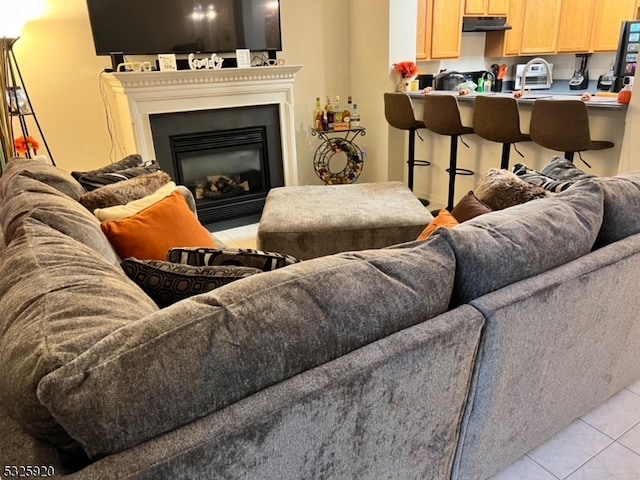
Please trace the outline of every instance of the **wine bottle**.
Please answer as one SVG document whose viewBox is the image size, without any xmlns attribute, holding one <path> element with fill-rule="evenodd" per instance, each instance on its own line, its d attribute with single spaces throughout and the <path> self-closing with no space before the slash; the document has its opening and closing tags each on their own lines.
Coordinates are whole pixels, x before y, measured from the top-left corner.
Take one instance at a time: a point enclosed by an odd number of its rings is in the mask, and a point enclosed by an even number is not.
<svg viewBox="0 0 640 480">
<path fill-rule="evenodd" d="M 322 130 L 322 122 L 323 110 L 321 106 L 320 97 L 316 97 L 315 108 L 313 112 L 313 119 L 312 128 L 316 130 Z"/>
</svg>

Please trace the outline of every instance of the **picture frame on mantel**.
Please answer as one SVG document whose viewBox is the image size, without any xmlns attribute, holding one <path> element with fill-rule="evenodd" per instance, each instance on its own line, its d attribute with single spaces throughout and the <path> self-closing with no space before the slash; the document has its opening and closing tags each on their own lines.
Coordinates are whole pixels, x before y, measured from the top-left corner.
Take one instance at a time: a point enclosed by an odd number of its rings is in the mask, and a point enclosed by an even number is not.
<svg viewBox="0 0 640 480">
<path fill-rule="evenodd" d="M 236 49 L 237 67 L 240 68 L 248 68 L 251 66 L 250 49 Z"/>
<path fill-rule="evenodd" d="M 158 57 L 159 71 L 177 71 L 177 63 L 175 54 L 159 54 Z"/>
</svg>

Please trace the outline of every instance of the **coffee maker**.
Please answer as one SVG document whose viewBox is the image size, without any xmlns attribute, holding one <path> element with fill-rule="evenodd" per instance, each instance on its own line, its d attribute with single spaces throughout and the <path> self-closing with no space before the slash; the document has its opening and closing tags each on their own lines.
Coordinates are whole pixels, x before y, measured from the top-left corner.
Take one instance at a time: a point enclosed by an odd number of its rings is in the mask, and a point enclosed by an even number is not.
<svg viewBox="0 0 640 480">
<path fill-rule="evenodd" d="M 576 54 L 576 60 L 575 69 L 572 77 L 569 82 L 570 90 L 583 90 L 588 88 L 589 79 L 587 66 L 589 58 L 591 54 L 587 53 L 588 54 Z"/>
</svg>

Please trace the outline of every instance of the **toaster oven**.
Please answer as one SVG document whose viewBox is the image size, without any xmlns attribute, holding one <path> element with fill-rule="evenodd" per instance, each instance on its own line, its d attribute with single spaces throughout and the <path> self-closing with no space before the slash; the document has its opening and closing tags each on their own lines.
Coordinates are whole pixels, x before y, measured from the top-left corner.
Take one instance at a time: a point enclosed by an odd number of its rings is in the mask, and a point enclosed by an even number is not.
<svg viewBox="0 0 640 480">
<path fill-rule="evenodd" d="M 551 88 L 552 69 L 553 65 L 549 63 L 549 71 L 547 71 L 546 65 L 541 63 L 536 63 L 531 65 L 530 65 L 525 75 L 526 75 L 525 88 L 528 89 L 547 89 Z M 515 87 L 515 91 L 521 89 L 524 70 L 526 65 L 524 64 L 516 65 Z"/>
</svg>

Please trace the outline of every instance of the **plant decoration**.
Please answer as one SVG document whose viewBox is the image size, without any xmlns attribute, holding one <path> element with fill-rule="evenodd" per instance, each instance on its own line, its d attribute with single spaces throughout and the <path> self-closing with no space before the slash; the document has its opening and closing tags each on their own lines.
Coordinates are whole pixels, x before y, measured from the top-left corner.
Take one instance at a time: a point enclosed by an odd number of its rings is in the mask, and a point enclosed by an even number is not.
<svg viewBox="0 0 640 480">
<path fill-rule="evenodd" d="M 400 74 L 402 78 L 413 78 L 417 74 L 418 70 L 416 64 L 412 61 L 404 61 L 393 64 L 394 70 Z"/>
<path fill-rule="evenodd" d="M 39 147 L 39 143 L 31 136 L 23 137 L 25 136 L 20 136 L 14 140 L 14 147 L 16 151 L 19 155 L 28 154 L 32 149 L 34 154 L 36 154 Z"/>
</svg>

